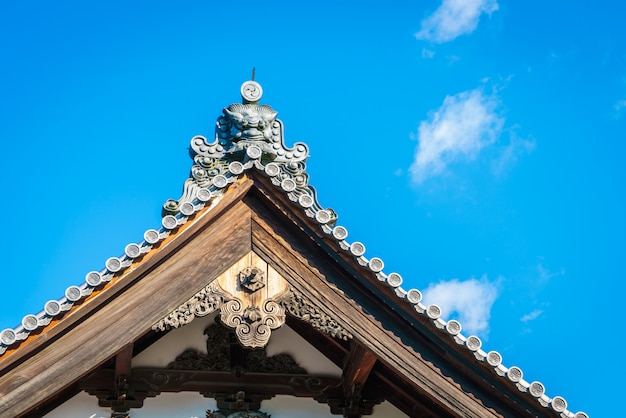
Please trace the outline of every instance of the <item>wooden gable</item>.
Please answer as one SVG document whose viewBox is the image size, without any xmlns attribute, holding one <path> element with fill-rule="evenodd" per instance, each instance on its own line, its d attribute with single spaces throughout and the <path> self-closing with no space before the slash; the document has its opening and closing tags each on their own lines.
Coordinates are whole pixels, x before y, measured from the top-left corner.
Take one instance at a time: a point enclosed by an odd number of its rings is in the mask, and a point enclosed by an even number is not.
<svg viewBox="0 0 626 418">
<path fill-rule="evenodd" d="M 112 273 L 110 279 L 93 287 L 93 293 L 75 302 L 67 312 L 10 346 L 0 360 L 0 416 L 41 416 L 84 389 L 113 411 L 113 416 L 126 416 L 127 411 L 141 406 L 144 398 L 164 392 L 191 391 L 219 396 L 222 404 L 236 409 L 237 402 L 252 411 L 262 407 L 262 400 L 277 394 L 310 397 L 328 405 L 331 414 L 349 417 L 369 415 L 375 406 L 386 400 L 410 417 L 558 417 L 565 408 L 518 379 L 493 356 L 489 357 L 468 339 L 460 336 L 454 322 L 440 321 L 435 307 L 422 307 L 415 293 L 407 292 L 380 271 L 377 260 L 365 260 L 356 246 L 346 244 L 341 232 L 334 233 L 331 214 L 307 211 L 311 202 L 297 204 L 288 192 L 293 187 L 273 178 L 264 165 L 262 171 L 231 169 L 235 175 L 219 199 L 208 200 L 201 210 L 185 213 L 185 223 L 167 225 L 168 237 L 154 243 L 145 254 L 135 254 L 124 269 Z M 209 311 L 219 312 L 223 325 L 238 342 L 231 347 L 229 364 L 224 370 L 132 369 L 130 360 L 169 331 Z M 340 369 L 340 376 L 322 376 L 278 370 L 252 372 L 246 368 L 245 357 L 267 343 L 273 329 L 286 324 Z M 149 380 L 158 374 L 166 377 L 159 382 Z M 188 309 L 201 303 L 202 313 Z M 263 319 L 263 327 L 250 331 Z"/>
</svg>

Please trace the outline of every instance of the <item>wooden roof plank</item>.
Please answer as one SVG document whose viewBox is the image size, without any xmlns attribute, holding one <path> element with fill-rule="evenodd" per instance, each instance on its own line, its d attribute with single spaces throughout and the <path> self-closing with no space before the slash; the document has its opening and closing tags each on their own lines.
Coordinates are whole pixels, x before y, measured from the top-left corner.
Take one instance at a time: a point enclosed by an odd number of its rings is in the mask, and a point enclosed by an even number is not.
<svg viewBox="0 0 626 418">
<path fill-rule="evenodd" d="M 250 251 L 250 212 L 247 206 L 238 201 L 225 213 L 210 222 L 206 229 L 179 236 L 179 240 L 184 240 L 184 251 L 181 243 L 150 269 L 144 268 L 143 273 L 132 285 L 120 292 L 97 310 L 90 310 L 89 316 L 83 315 L 80 321 L 74 321 L 61 339 L 50 340 L 42 350 L 0 377 L 0 410 L 8 416 L 17 416 L 29 410 L 80 378 L 116 353 L 127 344 L 145 333 L 154 324 L 186 300 L 198 290 L 214 279 L 226 268 Z M 101 325 L 112 323 L 117 325 L 102 333 Z M 72 350 L 66 345 L 68 341 L 81 350 Z"/>
</svg>

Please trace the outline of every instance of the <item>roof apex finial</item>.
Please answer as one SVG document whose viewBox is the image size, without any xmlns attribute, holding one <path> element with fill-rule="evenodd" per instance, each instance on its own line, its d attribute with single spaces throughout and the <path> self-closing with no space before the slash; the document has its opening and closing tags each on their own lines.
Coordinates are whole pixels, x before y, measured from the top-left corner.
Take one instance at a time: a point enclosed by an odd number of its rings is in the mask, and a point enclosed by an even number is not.
<svg viewBox="0 0 626 418">
<path fill-rule="evenodd" d="M 258 103 L 262 96 L 263 92 L 261 85 L 254 80 L 255 73 L 255 69 L 253 68 L 252 76 L 252 80 L 247 81 L 242 84 L 240 89 L 241 97 L 242 95 L 243 104 L 258 104 Z"/>
</svg>

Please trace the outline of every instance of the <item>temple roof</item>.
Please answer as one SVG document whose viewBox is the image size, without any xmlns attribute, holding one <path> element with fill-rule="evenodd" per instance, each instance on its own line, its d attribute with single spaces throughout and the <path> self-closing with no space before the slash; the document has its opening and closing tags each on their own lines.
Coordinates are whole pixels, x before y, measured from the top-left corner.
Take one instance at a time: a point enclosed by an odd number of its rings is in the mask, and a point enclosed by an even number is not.
<svg viewBox="0 0 626 418">
<path fill-rule="evenodd" d="M 426 324 L 437 338 L 449 342 L 459 353 L 471 355 L 478 366 L 489 370 L 495 376 L 513 387 L 529 400 L 543 406 L 547 416 L 559 416 L 569 418 L 587 418 L 587 413 L 568 411 L 565 398 L 548 395 L 542 382 L 527 378 L 519 367 L 505 364 L 499 352 L 485 349 L 480 338 L 474 335 L 464 335 L 460 321 L 441 319 L 441 308 L 435 304 L 426 305 L 422 303 L 422 294 L 419 289 L 403 287 L 403 279 L 399 273 L 386 271 L 382 258 L 366 256 L 366 247 L 363 243 L 349 240 L 347 229 L 339 224 L 337 214 L 319 203 L 316 191 L 310 184 L 306 168 L 309 149 L 303 142 L 289 147 L 284 143 L 283 124 L 272 107 L 258 104 L 263 94 L 261 86 L 253 81 L 247 81 L 241 87 L 243 103 L 230 104 L 217 120 L 214 139 L 210 140 L 202 136 L 196 136 L 191 139 L 190 155 L 193 160 L 190 176 L 185 182 L 181 196 L 164 203 L 161 226 L 146 231 L 141 239 L 126 246 L 123 254 L 107 259 L 102 269 L 88 272 L 82 285 L 68 287 L 62 297 L 48 301 L 40 312 L 24 316 L 21 324 L 0 332 L 0 358 L 14 355 L 22 345 L 45 329 L 64 319 L 64 315 L 83 304 L 130 268 L 135 268 L 157 247 L 202 212 L 210 211 L 222 201 L 230 188 L 250 177 L 261 178 L 289 201 L 291 206 L 317 226 L 316 237 L 329 244 L 324 249 L 344 258 L 350 258 L 363 276 L 371 278 L 372 282 L 384 287 L 391 298 L 380 298 L 386 303 L 400 307 L 397 311 L 406 317 L 409 323 Z"/>
</svg>

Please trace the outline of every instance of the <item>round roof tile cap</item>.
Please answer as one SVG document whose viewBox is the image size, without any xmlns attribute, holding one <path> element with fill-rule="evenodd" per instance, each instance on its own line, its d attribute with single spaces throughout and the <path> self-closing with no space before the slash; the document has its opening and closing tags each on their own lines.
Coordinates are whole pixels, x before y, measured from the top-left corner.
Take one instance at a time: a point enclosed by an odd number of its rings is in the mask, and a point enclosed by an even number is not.
<svg viewBox="0 0 626 418">
<path fill-rule="evenodd" d="M 446 325 L 446 329 L 449 334 L 453 335 L 457 335 L 461 332 L 462 328 L 461 324 L 459 321 L 455 320 L 450 320 Z"/>
<path fill-rule="evenodd" d="M 582 412 L 577 412 L 574 416 L 574 418 L 589 418 L 589 417 L 586 413 Z"/>
<path fill-rule="evenodd" d="M 246 150 L 246 154 L 252 159 L 257 159 L 261 157 L 262 155 L 262 149 L 255 145 L 251 145 L 253 146 L 249 146 Z"/>
<path fill-rule="evenodd" d="M 317 211 L 315 215 L 315 219 L 321 224 L 325 224 L 329 222 L 331 218 L 331 217 L 330 213 L 326 210 L 321 210 Z"/>
<path fill-rule="evenodd" d="M 127 257 L 131 258 L 135 258 L 139 256 L 141 254 L 141 250 L 140 246 L 134 243 L 130 243 L 125 247 L 125 251 L 124 251 Z"/>
<path fill-rule="evenodd" d="M 156 244 L 160 239 L 159 232 L 154 229 L 150 229 L 144 232 L 144 239 L 147 243 L 152 244 Z"/>
<path fill-rule="evenodd" d="M 373 258 L 369 260 L 368 266 L 370 270 L 376 273 L 382 271 L 384 267 L 384 263 L 381 259 L 377 257 L 373 257 Z"/>
<path fill-rule="evenodd" d="M 522 370 L 518 367 L 514 366 L 508 369 L 507 375 L 508 379 L 513 382 L 516 383 L 522 380 L 523 374 Z"/>
<path fill-rule="evenodd" d="M 192 215 L 195 211 L 195 208 L 193 204 L 189 202 L 185 202 L 180 205 L 180 211 L 183 215 L 188 216 Z"/>
<path fill-rule="evenodd" d="M 38 326 L 38 319 L 35 315 L 31 314 L 27 314 L 22 320 L 22 325 L 27 331 L 31 331 L 35 330 Z"/>
<path fill-rule="evenodd" d="M 299 197 L 298 201 L 301 206 L 305 208 L 309 208 L 309 207 L 313 206 L 314 202 L 313 198 L 309 195 L 308 194 L 304 194 Z"/>
<path fill-rule="evenodd" d="M 92 272 L 87 273 L 85 277 L 85 280 L 88 285 L 94 287 L 99 286 L 102 281 L 102 277 L 99 272 L 95 271 L 90 271 Z"/>
<path fill-rule="evenodd" d="M 530 394 L 534 397 L 538 398 L 542 396 L 545 392 L 545 388 L 543 384 L 541 382 L 535 381 L 530 384 L 529 389 L 528 389 Z"/>
<path fill-rule="evenodd" d="M 265 166 L 264 170 L 267 175 L 271 177 L 277 176 L 280 172 L 280 170 L 279 166 L 275 163 L 269 163 Z"/>
<path fill-rule="evenodd" d="M 482 345 L 482 341 L 476 336 L 471 336 L 467 338 L 466 345 L 471 351 L 477 351 Z"/>
<path fill-rule="evenodd" d="M 237 175 L 241 174 L 244 170 L 244 166 L 238 161 L 234 161 L 229 164 L 229 170 L 232 174 Z"/>
<path fill-rule="evenodd" d="M 12 345 L 16 340 L 16 336 L 15 332 L 11 329 L 4 329 L 0 334 L 0 341 L 3 345 L 8 346 Z"/>
<path fill-rule="evenodd" d="M 201 202 L 206 202 L 210 200 L 212 196 L 212 194 L 210 190 L 206 188 L 201 188 L 196 191 L 196 196 Z"/>
<path fill-rule="evenodd" d="M 284 191 L 289 192 L 294 191 L 297 187 L 296 183 L 293 179 L 289 178 L 286 178 L 281 181 L 280 186 Z"/>
<path fill-rule="evenodd" d="M 172 215 L 166 215 L 166 216 L 162 218 L 162 226 L 168 230 L 172 230 L 176 228 L 178 224 L 177 219 Z"/>
<path fill-rule="evenodd" d="M 332 233 L 333 237 L 338 240 L 344 240 L 348 237 L 348 232 L 346 228 L 342 226 L 337 226 L 333 229 Z"/>
<path fill-rule="evenodd" d="M 217 188 L 223 188 L 228 184 L 228 180 L 224 175 L 218 174 L 211 180 L 213 185 Z"/>
<path fill-rule="evenodd" d="M 122 264 L 120 260 L 116 257 L 112 257 L 108 259 L 107 259 L 105 263 L 106 268 L 111 272 L 115 273 L 121 270 Z"/>
<path fill-rule="evenodd" d="M 403 280 L 400 274 L 393 272 L 394 273 L 390 273 L 387 277 L 387 282 L 391 287 L 396 288 L 402 284 Z"/>
<path fill-rule="evenodd" d="M 54 300 L 50 300 L 44 305 L 44 309 L 45 313 L 49 316 L 55 316 L 60 313 L 61 309 L 61 307 L 58 301 Z"/>
<path fill-rule="evenodd" d="M 74 302 L 79 301 L 82 295 L 81 289 L 77 286 L 72 285 L 67 288 L 65 292 L 65 296 L 69 301 Z"/>
<path fill-rule="evenodd" d="M 486 358 L 487 362 L 490 366 L 495 367 L 499 366 L 502 362 L 502 357 L 500 353 L 496 351 L 491 351 L 487 354 Z"/>
<path fill-rule="evenodd" d="M 365 252 L 365 245 L 360 242 L 355 242 L 350 245 L 350 252 L 355 256 L 362 256 Z"/>
<path fill-rule="evenodd" d="M 552 399 L 551 404 L 552 407 L 555 411 L 560 412 L 564 412 L 567 408 L 567 403 L 566 401 L 563 397 L 557 396 Z"/>
<path fill-rule="evenodd" d="M 240 88 L 240 92 L 243 99 L 248 102 L 257 102 L 261 99 L 263 92 L 261 85 L 257 81 L 250 80 L 243 83 Z"/>
<path fill-rule="evenodd" d="M 409 302 L 413 304 L 415 304 L 419 303 L 422 299 L 422 295 L 420 291 L 416 289 L 410 289 L 407 293 L 406 297 Z"/>
<path fill-rule="evenodd" d="M 426 312 L 427 316 L 431 319 L 436 319 L 440 317 L 441 313 L 441 309 L 438 305 L 434 304 L 432 304 L 427 307 Z"/>
</svg>

